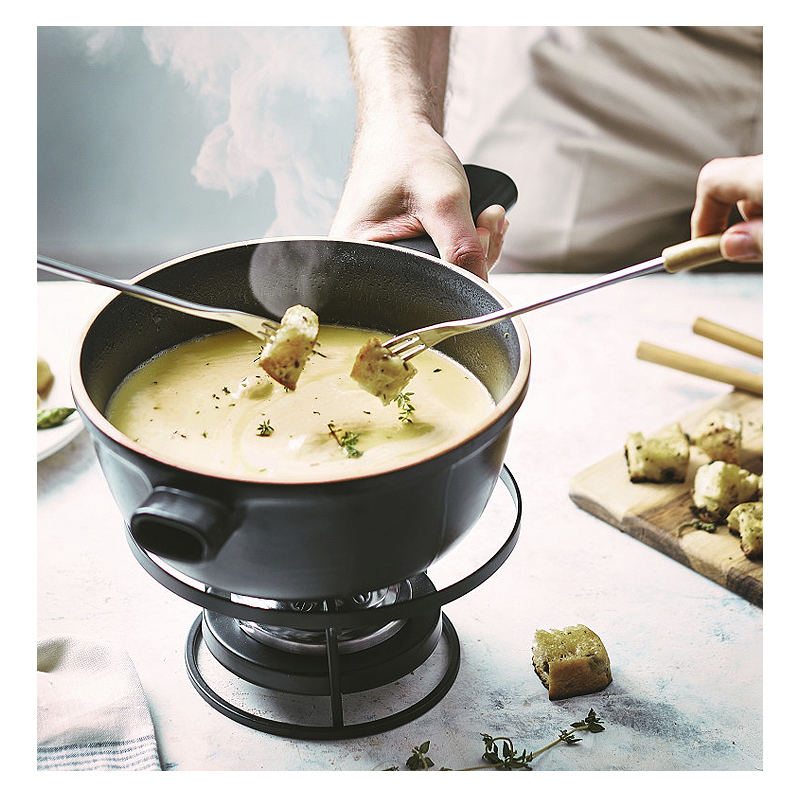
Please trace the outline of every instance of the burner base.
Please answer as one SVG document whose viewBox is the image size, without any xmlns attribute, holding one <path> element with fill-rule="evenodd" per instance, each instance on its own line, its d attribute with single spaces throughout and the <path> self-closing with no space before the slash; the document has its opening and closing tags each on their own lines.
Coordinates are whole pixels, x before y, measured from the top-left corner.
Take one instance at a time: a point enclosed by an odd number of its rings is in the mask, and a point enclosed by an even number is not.
<svg viewBox="0 0 800 800">
<path fill-rule="evenodd" d="M 212 629 L 222 621 L 213 619 L 211 627 L 207 623 L 208 611 L 197 618 L 190 631 L 185 653 L 187 667 L 191 681 L 206 702 L 232 720 L 256 730 L 284 737 L 312 740 L 340 740 L 382 733 L 405 724 L 421 716 L 438 704 L 452 686 L 458 674 L 460 663 L 460 645 L 455 629 L 443 612 L 432 630 L 427 631 L 415 648 L 411 660 L 418 662 L 409 667 L 409 659 L 398 656 L 390 660 L 380 671 L 385 683 L 390 683 L 420 665 L 442 644 L 445 649 L 444 672 L 436 685 L 424 696 L 397 712 L 366 721 L 347 724 L 344 719 L 343 694 L 353 694 L 376 685 L 374 665 L 366 669 L 369 679 L 336 653 L 329 653 L 326 677 L 321 677 L 319 663 L 313 665 L 312 675 L 301 676 L 307 694 L 328 696 L 331 704 L 330 722 L 310 725 L 275 719 L 245 709 L 232 703 L 212 688 L 200 672 L 201 645 L 204 641 L 216 660 L 221 647 L 214 644 L 216 632 Z M 227 651 L 221 664 L 245 680 L 263 687 L 263 681 L 276 682 L 277 664 L 266 667 L 240 661 Z M 298 690 L 277 688 L 279 692 L 294 693 Z M 308 715 L 302 711 L 298 716 L 307 721 Z M 231 660 L 236 661 L 236 671 L 229 666 Z M 296 685 L 297 675 L 287 676 Z M 230 625 L 237 626 L 236 621 L 228 618 Z M 415 621 L 408 620 L 404 628 Z M 413 624 L 409 633 L 415 633 Z M 241 675 L 245 670 L 250 676 Z M 430 627 L 430 619 L 424 624 Z"/>
<path fill-rule="evenodd" d="M 342 638 L 338 612 L 328 612 L 329 627 L 318 631 L 323 647 L 315 652 L 293 651 L 253 637 L 243 628 L 238 619 L 206 608 L 203 616 L 203 636 L 208 649 L 220 663 L 236 676 L 261 687 L 294 694 L 323 696 L 331 693 L 331 659 L 335 660 L 337 681 L 344 695 L 383 686 L 411 672 L 427 660 L 435 648 L 441 634 L 441 612 L 438 607 L 424 613 L 397 622 L 397 627 L 388 638 L 364 648 L 351 649 L 352 642 Z M 427 575 L 417 575 L 409 582 L 416 597 L 436 591 Z"/>
</svg>

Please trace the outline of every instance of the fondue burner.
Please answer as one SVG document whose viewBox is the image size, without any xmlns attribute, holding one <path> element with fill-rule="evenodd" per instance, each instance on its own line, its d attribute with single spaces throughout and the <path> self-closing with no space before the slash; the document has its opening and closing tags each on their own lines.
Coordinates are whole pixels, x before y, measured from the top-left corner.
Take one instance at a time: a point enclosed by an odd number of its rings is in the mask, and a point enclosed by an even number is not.
<svg viewBox="0 0 800 800">
<path fill-rule="evenodd" d="M 141 548 L 128 533 L 128 542 L 135 556 L 148 573 L 171 591 L 204 609 L 192 626 L 186 643 L 185 660 L 191 682 L 206 702 L 234 721 L 254 729 L 286 737 L 323 740 L 355 738 L 389 730 L 416 719 L 435 706 L 452 687 L 460 667 L 460 644 L 455 629 L 441 608 L 483 583 L 507 560 L 518 539 L 521 516 L 521 496 L 513 476 L 504 465 L 499 477 L 515 505 L 511 530 L 500 546 L 465 576 L 438 590 L 426 572 L 391 586 L 345 598 L 286 601 L 245 597 L 196 583 Z M 345 698 L 361 712 L 367 707 L 367 718 L 351 721 L 345 714 Z"/>
<path fill-rule="evenodd" d="M 239 625 L 243 631 L 261 643 L 291 652 L 325 654 L 327 646 L 327 637 L 323 631 L 304 631 L 291 627 L 258 624 L 247 620 L 240 620 Z M 386 640 L 404 624 L 400 619 L 379 627 L 341 628 L 337 630 L 337 648 L 341 654 L 362 650 Z M 333 600 L 333 609 L 338 612 L 348 609 L 370 609 L 409 599 L 412 595 L 412 585 L 410 580 L 381 590 L 366 592 L 344 600 Z M 300 612 L 327 610 L 329 605 L 323 601 L 265 601 L 258 602 L 258 607 L 294 610 Z M 232 599 L 247 602 L 245 597 L 231 595 Z"/>
</svg>

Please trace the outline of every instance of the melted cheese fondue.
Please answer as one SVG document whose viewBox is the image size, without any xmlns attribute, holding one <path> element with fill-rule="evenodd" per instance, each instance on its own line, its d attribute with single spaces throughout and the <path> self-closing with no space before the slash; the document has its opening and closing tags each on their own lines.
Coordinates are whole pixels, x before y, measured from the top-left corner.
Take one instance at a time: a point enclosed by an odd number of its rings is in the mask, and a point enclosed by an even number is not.
<svg viewBox="0 0 800 800">
<path fill-rule="evenodd" d="M 406 389 L 406 399 L 414 410 L 404 409 L 402 401 L 384 406 L 380 399 L 365 392 L 348 376 L 355 356 L 367 337 L 375 335 L 384 342 L 388 335 L 344 327 L 321 326 L 317 349 L 319 353 L 311 356 L 295 391 L 289 392 L 272 380 L 258 365 L 259 347 L 252 337 L 236 329 L 186 342 L 153 358 L 129 375 L 115 392 L 106 411 L 107 418 L 119 430 L 156 454 L 188 467 L 236 477 L 277 481 L 305 481 L 353 477 L 408 463 L 438 447 L 457 441 L 489 414 L 495 403 L 484 386 L 460 364 L 438 352 L 426 351 L 413 359 L 418 372 Z"/>
</svg>

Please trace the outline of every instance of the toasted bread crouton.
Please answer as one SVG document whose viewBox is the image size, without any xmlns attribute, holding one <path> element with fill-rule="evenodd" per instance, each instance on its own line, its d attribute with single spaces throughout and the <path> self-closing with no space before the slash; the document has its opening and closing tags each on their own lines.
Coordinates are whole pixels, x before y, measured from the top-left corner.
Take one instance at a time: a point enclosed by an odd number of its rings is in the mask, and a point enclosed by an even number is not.
<svg viewBox="0 0 800 800">
<path fill-rule="evenodd" d="M 712 461 L 717 460 L 739 465 L 742 436 L 742 416 L 736 412 L 714 409 L 701 421 L 691 438 L 691 442 L 708 455 Z"/>
<path fill-rule="evenodd" d="M 641 432 L 629 434 L 626 440 L 625 454 L 630 482 L 680 483 L 685 479 L 690 457 L 689 439 L 678 423 L 656 436 L 647 439 Z"/>
<path fill-rule="evenodd" d="M 260 365 L 273 379 L 290 390 L 294 390 L 308 358 L 311 354 L 316 343 L 319 331 L 319 321 L 316 313 L 301 305 L 296 305 L 289 308 L 282 317 L 279 329 L 266 344 L 261 354 Z"/>
<path fill-rule="evenodd" d="M 736 505 L 756 499 L 760 490 L 760 481 L 759 476 L 735 465 L 720 461 L 714 461 L 698 468 L 695 476 L 692 499 L 697 512 L 701 519 L 723 523 Z"/>
<path fill-rule="evenodd" d="M 763 557 L 763 501 L 753 501 L 739 504 L 733 508 L 727 518 L 727 524 L 731 531 L 737 533 L 741 540 L 741 548 L 745 556 L 752 559 Z"/>
<path fill-rule="evenodd" d="M 371 337 L 357 354 L 350 376 L 365 390 L 380 398 L 385 406 L 393 401 L 417 372 L 416 368 L 393 354 L 379 342 L 377 338 Z"/>
<path fill-rule="evenodd" d="M 50 389 L 54 381 L 54 375 L 47 361 L 41 357 L 37 355 L 37 394 L 40 399 L 46 396 Z"/>
<path fill-rule="evenodd" d="M 579 624 L 559 630 L 539 630 L 535 632 L 532 650 L 532 660 L 536 673 L 549 692 L 549 700 L 557 700 L 597 692 L 608 686 L 612 680 L 609 657 L 605 647 L 597 634 L 584 625 Z"/>
</svg>

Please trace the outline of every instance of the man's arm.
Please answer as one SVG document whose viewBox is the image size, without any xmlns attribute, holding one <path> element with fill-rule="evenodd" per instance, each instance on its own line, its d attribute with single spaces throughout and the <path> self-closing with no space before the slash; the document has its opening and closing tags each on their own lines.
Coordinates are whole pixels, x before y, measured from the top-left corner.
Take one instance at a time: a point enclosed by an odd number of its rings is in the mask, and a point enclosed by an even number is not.
<svg viewBox="0 0 800 800">
<path fill-rule="evenodd" d="M 444 27 L 347 28 L 347 38 L 358 101 L 357 127 L 349 174 L 330 234 L 337 237 L 390 242 L 429 233 L 444 260 L 466 268 L 485 278 L 498 255 L 505 227 L 505 211 L 497 205 L 486 210 L 480 217 L 477 231 L 469 211 L 469 188 L 461 162 L 442 137 L 451 29 Z"/>
<path fill-rule="evenodd" d="M 417 121 L 430 125 L 440 136 L 443 131 L 444 105 L 449 57 L 450 27 L 352 27 L 346 29 L 352 71 L 358 97 L 358 126 L 373 121 L 377 115 Z"/>
</svg>

